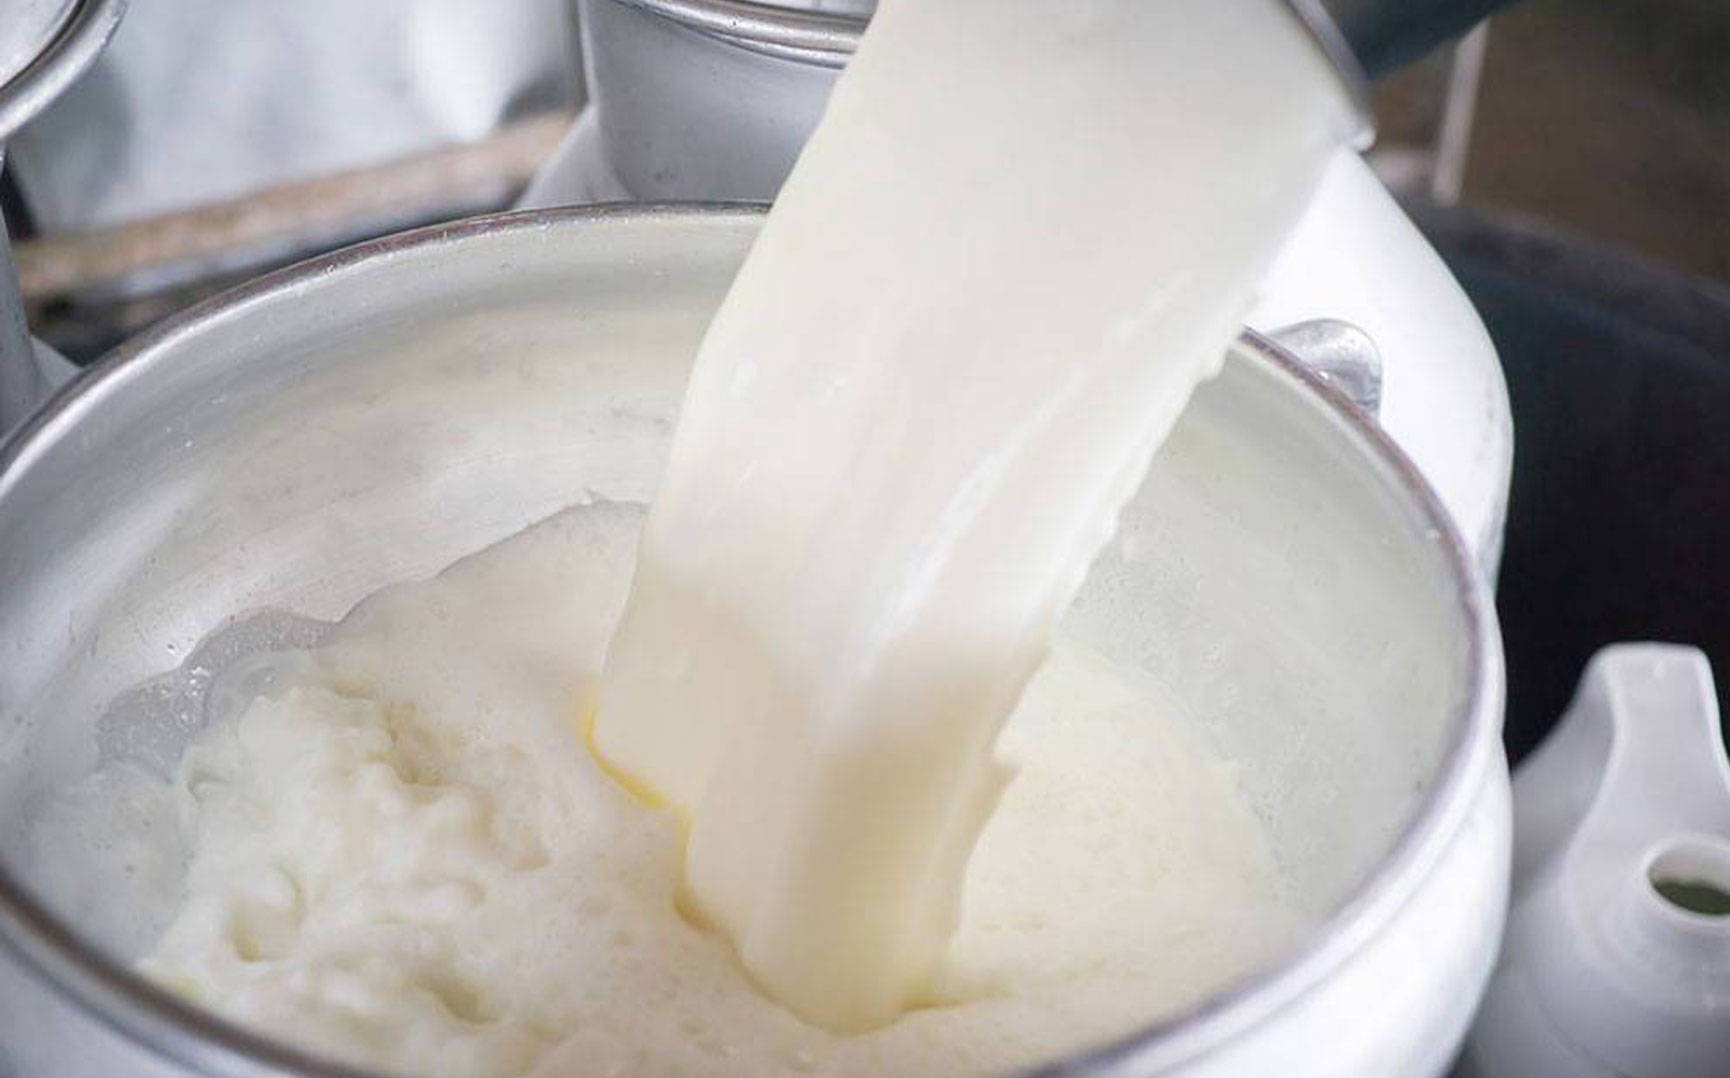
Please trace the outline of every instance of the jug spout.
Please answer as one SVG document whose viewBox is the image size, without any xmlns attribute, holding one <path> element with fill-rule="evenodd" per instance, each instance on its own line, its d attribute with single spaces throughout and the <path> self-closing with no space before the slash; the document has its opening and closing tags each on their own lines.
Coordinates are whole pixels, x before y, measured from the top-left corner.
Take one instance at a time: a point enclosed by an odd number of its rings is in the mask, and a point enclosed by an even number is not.
<svg viewBox="0 0 1730 1078">
<path fill-rule="evenodd" d="M 1513 908 L 1502 957 L 1470 1045 L 1480 1078 L 1621 1075 L 1630 1078 L 1705 1078 L 1721 1074 L 1730 1053 L 1730 773 L 1709 664 L 1697 649 L 1662 644 L 1627 644 L 1607 648 L 1593 659 L 1575 701 L 1554 734 L 1514 778 Z"/>
</svg>

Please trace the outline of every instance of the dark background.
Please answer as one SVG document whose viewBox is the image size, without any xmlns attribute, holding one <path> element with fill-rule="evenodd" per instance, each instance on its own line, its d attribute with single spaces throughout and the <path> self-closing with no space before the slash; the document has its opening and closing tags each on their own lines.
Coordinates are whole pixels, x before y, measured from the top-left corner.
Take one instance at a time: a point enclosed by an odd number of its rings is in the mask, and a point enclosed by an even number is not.
<svg viewBox="0 0 1730 1078">
<path fill-rule="evenodd" d="M 1498 596 L 1509 663 L 1508 747 L 1517 760 L 1540 739 L 1567 705 L 1587 659 L 1598 647 L 1620 640 L 1660 640 L 1701 646 L 1716 668 L 1721 706 L 1730 702 L 1730 330 L 1730 2 L 1715 0 L 1530 0 L 1491 21 L 1458 205 L 1438 205 L 1421 184 L 1409 183 L 1408 207 L 1458 275 L 1486 321 L 1504 362 L 1517 434 L 1509 522 Z M 1398 75 L 1378 90 L 1379 124 L 1387 149 L 1426 139 L 1446 64 L 1440 59 Z"/>
</svg>

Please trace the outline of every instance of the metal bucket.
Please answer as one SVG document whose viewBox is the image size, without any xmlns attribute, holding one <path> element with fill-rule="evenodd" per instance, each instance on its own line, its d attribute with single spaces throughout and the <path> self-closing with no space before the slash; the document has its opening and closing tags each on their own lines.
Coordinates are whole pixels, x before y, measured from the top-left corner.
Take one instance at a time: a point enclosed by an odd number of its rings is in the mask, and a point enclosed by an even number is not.
<svg viewBox="0 0 1730 1078">
<path fill-rule="evenodd" d="M 117 26 L 127 0 L 0 0 L 0 166 L 4 163 L 5 144 L 17 130 L 44 109 L 90 66 Z M 9 429 L 69 370 L 51 353 L 40 352 L 29 336 L 4 220 L 0 220 L 0 434 Z"/>
<path fill-rule="evenodd" d="M 594 105 L 595 138 L 611 177 L 634 199 L 770 199 L 779 189 L 816 124 L 834 83 L 858 46 L 876 0 L 577 0 L 588 94 Z M 1323 9 L 1313 0 L 1298 0 L 1291 5 L 1335 65 L 1362 110 L 1366 137 L 1370 124 L 1362 73 Z"/>
<path fill-rule="evenodd" d="M 711 0 L 578 0 L 585 70 L 599 148 L 614 177 L 633 199 L 769 199 L 777 192 L 822 113 L 831 89 L 867 24 L 864 15 L 827 13 L 763 4 L 716 3 Z"/>
<path fill-rule="evenodd" d="M 34 866 L 103 866 L 104 835 L 43 850 L 30 837 L 33 805 L 128 745 L 172 760 L 198 723 L 102 732 L 97 719 L 112 696 L 176 665 L 237 613 L 271 606 L 330 620 L 385 583 L 426 575 L 587 495 L 641 501 L 652 495 L 695 345 L 761 223 L 760 212 L 741 208 L 616 207 L 484 218 L 376 241 L 267 277 L 176 317 L 122 348 L 55 399 L 0 448 L 0 856 L 0 1073 L 18 1076 L 355 1074 L 207 1016 L 127 972 L 132 954 L 97 937 L 81 902 L 126 902 L 126 883 L 66 889 Z M 1508 875 L 1507 775 L 1499 747 L 1502 665 L 1489 596 L 1463 544 L 1430 490 L 1371 420 L 1278 347 L 1250 335 L 1197 397 L 1124 517 L 1122 537 L 1096 568 L 1064 631 L 1161 680 L 1218 751 L 1234 760 L 1317 927 L 1293 952 L 1183 1014 L 1061 1067 L 1062 1075 L 1230 1074 L 1428 1075 L 1448 1065 L 1486 980 L 1499 937 Z M 1103 581 L 1138 613 L 1133 633 L 1102 615 Z"/>
</svg>

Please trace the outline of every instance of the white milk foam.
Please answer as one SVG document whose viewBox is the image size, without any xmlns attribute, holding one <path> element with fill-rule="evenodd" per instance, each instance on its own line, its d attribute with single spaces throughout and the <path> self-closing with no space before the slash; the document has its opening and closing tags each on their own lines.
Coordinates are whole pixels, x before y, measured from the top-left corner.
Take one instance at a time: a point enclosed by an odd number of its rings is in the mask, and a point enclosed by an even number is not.
<svg viewBox="0 0 1730 1078">
<path fill-rule="evenodd" d="M 988 1074 L 1066 1056 L 1176 1012 L 1281 951 L 1303 928 L 1231 775 L 1135 675 L 1050 636 L 1195 383 L 1214 371 L 1261 271 L 1301 207 L 1345 118 L 1332 73 L 1290 13 L 1272 0 L 886 0 L 702 347 L 654 512 L 602 505 L 574 510 L 428 580 L 379 592 L 317 646 L 290 655 L 180 762 L 175 794 L 190 856 L 185 894 L 143 968 L 224 1014 L 349 1060 L 436 1075 Z M 608 770 L 666 803 L 639 802 Z M 579 733 L 591 715 L 596 756 Z"/>
<path fill-rule="evenodd" d="M 1029 687 L 997 747 L 1014 772 L 966 870 L 964 905 L 928 1007 L 872 1031 L 845 1036 L 809 1025 L 751 987 L 723 940 L 680 917 L 682 823 L 633 799 L 601 771 L 584 745 L 579 724 L 596 691 L 605 643 L 624 602 L 642 511 L 600 503 L 561 514 L 426 581 L 399 585 L 372 596 L 312 649 L 273 656 L 273 678 L 246 667 L 224 674 L 266 690 L 201 736 L 181 761 L 171 793 L 192 859 L 171 923 L 142 964 L 148 974 L 225 1016 L 328 1055 L 405 1074 L 465 1076 L 958 1075 L 1001 1073 L 1111 1040 L 1182 1009 L 1294 943 L 1305 926 L 1277 875 L 1262 825 L 1239 798 L 1233 775 L 1137 675 L 1061 641 Z"/>
<path fill-rule="evenodd" d="M 867 1030 L 935 998 L 970 856 L 1008 775 L 992 747 L 1090 564 L 1197 382 L 1214 373 L 1259 279 L 1347 126 L 1338 80 L 1295 17 L 1275 0 L 885 0 L 701 346 L 664 479 L 646 528 L 638 575 L 607 665 L 594 743 L 608 764 L 679 809 L 690 821 L 685 900 L 696 915 L 725 931 L 755 981 L 806 1019 L 837 1030 Z"/>
</svg>

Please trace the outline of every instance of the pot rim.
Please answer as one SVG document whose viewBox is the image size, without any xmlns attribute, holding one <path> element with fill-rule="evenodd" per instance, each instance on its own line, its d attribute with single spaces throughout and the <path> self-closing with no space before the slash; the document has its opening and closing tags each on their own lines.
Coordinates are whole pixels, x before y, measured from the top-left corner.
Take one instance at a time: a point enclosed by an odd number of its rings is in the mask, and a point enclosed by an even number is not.
<svg viewBox="0 0 1730 1078">
<path fill-rule="evenodd" d="M 856 50 L 869 21 L 869 17 L 794 8 L 758 0 L 612 0 L 617 3 L 652 14 L 739 46 L 809 59 L 831 66 L 842 66 Z"/>
<path fill-rule="evenodd" d="M 870 21 L 868 16 L 810 10 L 757 0 L 611 0 L 625 6 L 655 15 L 733 45 L 778 57 L 838 68 L 846 65 Z M 1322 0 L 1284 0 L 1287 7 L 1296 16 L 1335 69 L 1352 104 L 1359 130 L 1353 135 L 1362 148 L 1373 141 L 1374 115 L 1369 103 L 1369 81 L 1359 61 Z"/>
<path fill-rule="evenodd" d="M 87 70 L 100 54 L 118 26 L 129 0 L 77 0 L 45 47 L 15 74 L 0 84 L 0 148 L 23 126 L 54 102 Z"/>
<path fill-rule="evenodd" d="M 1449 515 L 1417 469 L 1375 421 L 1281 346 L 1247 329 L 1237 346 L 1316 399 L 1342 433 L 1372 458 L 1385 481 L 1402 494 L 1410 527 L 1439 550 L 1467 638 L 1460 677 L 1464 690 L 1453 706 L 1450 731 L 1427 798 L 1376 865 L 1282 960 L 1211 995 L 1193 1007 L 1078 1057 L 1021 1072 L 1028 1078 L 1111 1073 L 1157 1045 L 1163 1057 L 1190 1063 L 1203 1059 L 1272 1017 L 1374 940 L 1416 892 L 1455 838 L 1499 752 L 1502 674 L 1499 636 L 1488 586 Z M 0 504 L 14 482 L 50 444 L 66 436 L 107 395 L 173 357 L 178 347 L 210 324 L 247 314 L 248 308 L 391 257 L 424 253 L 477 238 L 521 234 L 543 242 L 554 227 L 578 231 L 608 222 L 697 221 L 728 225 L 761 221 L 766 207 L 749 203 L 619 203 L 480 216 L 376 238 L 260 277 L 177 313 L 121 345 L 56 395 L 0 444 Z M 329 1062 L 216 1017 L 98 955 L 23 890 L 0 863 L 0 955 L 10 955 L 67 1000 L 112 1030 L 175 1063 L 221 1078 L 322 1075 L 328 1078 L 382 1078 L 377 1072 Z"/>
</svg>

